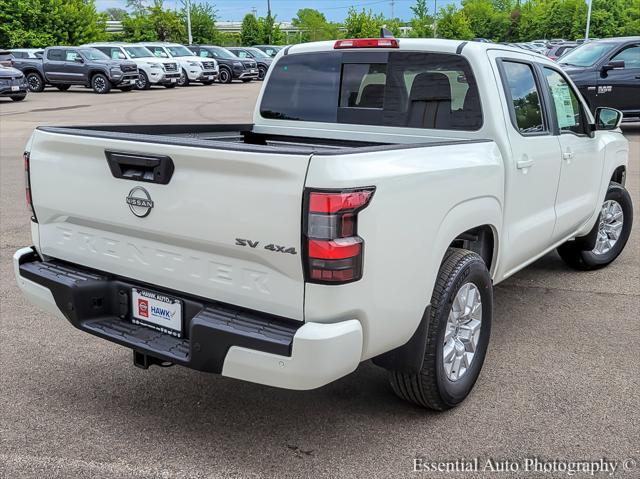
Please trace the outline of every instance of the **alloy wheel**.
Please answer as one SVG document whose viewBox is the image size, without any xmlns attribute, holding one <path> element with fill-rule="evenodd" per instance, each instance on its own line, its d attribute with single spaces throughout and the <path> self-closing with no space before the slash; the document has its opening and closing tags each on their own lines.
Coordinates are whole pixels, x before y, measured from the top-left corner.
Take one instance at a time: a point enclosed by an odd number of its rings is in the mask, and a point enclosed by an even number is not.
<svg viewBox="0 0 640 479">
<path fill-rule="evenodd" d="M 456 381 L 463 377 L 471 366 L 477 349 L 482 323 L 482 301 L 479 289 L 472 283 L 465 283 L 458 291 L 453 301 L 446 325 L 443 350 L 443 362 L 445 373 L 450 381 Z"/>
<path fill-rule="evenodd" d="M 624 222 L 624 216 L 621 205 L 616 200 L 606 200 L 603 204 L 600 216 L 596 244 L 592 252 L 597 255 L 602 255 L 608 253 L 615 245 L 620 237 Z"/>
</svg>

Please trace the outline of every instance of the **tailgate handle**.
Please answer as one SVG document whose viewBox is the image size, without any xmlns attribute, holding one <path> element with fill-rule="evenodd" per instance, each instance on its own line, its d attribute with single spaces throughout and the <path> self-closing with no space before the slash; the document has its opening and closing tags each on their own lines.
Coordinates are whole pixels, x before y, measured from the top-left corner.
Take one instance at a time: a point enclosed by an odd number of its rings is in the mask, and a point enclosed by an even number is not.
<svg viewBox="0 0 640 479">
<path fill-rule="evenodd" d="M 142 155 L 134 153 L 118 152 L 109 150 L 105 150 L 105 154 L 112 174 L 115 178 L 161 184 L 168 184 L 174 171 L 174 165 L 172 160 L 169 156 Z"/>
</svg>

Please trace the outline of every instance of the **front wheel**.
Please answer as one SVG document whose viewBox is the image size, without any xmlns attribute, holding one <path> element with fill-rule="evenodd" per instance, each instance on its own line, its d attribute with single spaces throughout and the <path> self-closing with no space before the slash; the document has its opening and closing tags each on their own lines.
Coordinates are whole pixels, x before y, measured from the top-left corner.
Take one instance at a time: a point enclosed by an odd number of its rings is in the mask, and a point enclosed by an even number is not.
<svg viewBox="0 0 640 479">
<path fill-rule="evenodd" d="M 135 85 L 137 89 L 142 90 L 147 90 L 151 87 L 148 77 L 144 71 L 139 71 L 138 79 L 136 81 Z"/>
<path fill-rule="evenodd" d="M 45 83 L 41 75 L 35 72 L 31 72 L 27 74 L 26 78 L 29 90 L 32 92 L 42 92 L 45 87 Z"/>
<path fill-rule="evenodd" d="M 100 94 L 104 94 L 108 93 L 111 89 L 111 85 L 107 77 L 104 74 L 98 73 L 92 77 L 91 86 L 94 92 Z"/>
<path fill-rule="evenodd" d="M 440 268 L 431 300 L 424 359 L 420 371 L 416 374 L 390 371 L 390 380 L 392 388 L 399 397 L 421 406 L 441 411 L 457 406 L 467 397 L 477 380 L 484 361 L 489 341 L 492 317 L 493 289 L 490 275 L 482 258 L 475 253 L 467 250 L 450 248 Z"/>
<path fill-rule="evenodd" d="M 187 74 L 185 70 L 183 68 L 180 75 L 180 76 L 177 82 L 178 86 L 184 87 L 189 85 L 190 82 Z"/>
<path fill-rule="evenodd" d="M 632 228 L 633 214 L 633 206 L 629 193 L 622 185 L 613 182 L 609 184 L 608 190 L 601 208 L 599 217 L 591 231 L 586 237 L 567 242 L 560 246 L 557 250 L 561 258 L 571 267 L 578 270 L 592 270 L 604 267 L 611 263 L 620 255 L 628 240 Z M 595 243 L 584 241 L 584 238 L 595 238 Z"/>
<path fill-rule="evenodd" d="M 232 79 L 232 75 L 230 71 L 226 68 L 220 68 L 218 80 L 221 83 L 226 84 L 231 83 Z"/>
<path fill-rule="evenodd" d="M 267 72 L 267 68 L 263 66 L 259 66 L 258 71 L 258 80 L 264 80 L 265 77 Z"/>
</svg>

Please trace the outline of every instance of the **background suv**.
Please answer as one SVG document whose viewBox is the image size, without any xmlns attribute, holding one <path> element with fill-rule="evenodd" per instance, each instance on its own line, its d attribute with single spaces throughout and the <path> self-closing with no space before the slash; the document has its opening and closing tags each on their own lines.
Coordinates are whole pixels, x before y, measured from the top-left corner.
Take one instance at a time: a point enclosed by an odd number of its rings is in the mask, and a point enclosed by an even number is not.
<svg viewBox="0 0 640 479">
<path fill-rule="evenodd" d="M 231 83 L 232 80 L 237 79 L 247 83 L 259 77 L 259 71 L 256 61 L 252 59 L 241 59 L 225 48 L 217 46 L 199 45 L 193 45 L 188 47 L 197 55 L 201 58 L 213 58 L 218 62 L 219 70 L 219 76 L 218 78 L 221 83 Z"/>
<path fill-rule="evenodd" d="M 258 66 L 258 79 L 262 81 L 265 77 L 267 72 L 273 61 L 273 58 L 268 55 L 258 48 L 252 47 L 230 47 L 227 49 L 241 59 L 251 59 L 255 60 Z"/>
<path fill-rule="evenodd" d="M 163 85 L 168 88 L 175 87 L 180 77 L 180 73 L 177 62 L 172 60 L 157 57 L 148 49 L 140 45 L 134 45 L 126 43 L 96 43 L 88 45 L 101 51 L 113 59 L 129 60 L 135 62 L 139 71 L 139 76 L 135 87 L 142 90 L 148 89 L 153 85 Z"/>
<path fill-rule="evenodd" d="M 171 59 L 177 62 L 180 68 L 180 77 L 176 83 L 180 86 L 187 86 L 191 81 L 200 82 L 206 85 L 212 84 L 217 78 L 219 73 L 217 61 L 213 59 L 209 60 L 203 60 L 196 56 L 193 52 L 183 45 L 175 43 L 163 42 L 141 42 L 139 45 L 146 47 L 157 57 Z"/>
</svg>

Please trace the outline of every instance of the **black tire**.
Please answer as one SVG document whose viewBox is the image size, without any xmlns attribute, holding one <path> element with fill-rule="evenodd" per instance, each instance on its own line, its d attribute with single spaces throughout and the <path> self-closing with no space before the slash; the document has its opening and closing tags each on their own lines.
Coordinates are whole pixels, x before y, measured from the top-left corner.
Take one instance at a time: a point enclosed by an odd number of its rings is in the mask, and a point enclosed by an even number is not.
<svg viewBox="0 0 640 479">
<path fill-rule="evenodd" d="M 258 68 L 258 80 L 262 81 L 265 77 L 267 72 L 267 67 L 260 65 Z"/>
<path fill-rule="evenodd" d="M 221 66 L 219 73 L 218 81 L 221 83 L 227 84 L 232 82 L 233 78 L 233 76 L 231 72 L 228 68 L 222 67 Z"/>
<path fill-rule="evenodd" d="M 185 87 L 189 85 L 190 82 L 187 73 L 184 69 L 182 69 L 181 74 L 178 80 L 177 81 L 177 85 L 181 87 Z"/>
<path fill-rule="evenodd" d="M 111 83 L 105 75 L 101 73 L 96 73 L 91 80 L 91 86 L 94 92 L 100 94 L 105 94 L 110 92 L 111 88 Z"/>
<path fill-rule="evenodd" d="M 569 241 L 557 248 L 558 253 L 567 265 L 574 269 L 584 271 L 602 268 L 613 262 L 623 250 L 631 233 L 633 218 L 633 208 L 632 201 L 628 192 L 623 186 L 614 182 L 610 182 L 604 202 L 615 201 L 622 209 L 622 228 L 616 242 L 608 251 L 601 253 L 595 252 L 595 248 L 589 248 L 590 244 L 586 244 L 579 238 L 573 241 Z M 601 224 L 602 210 L 593 228 L 585 238 L 597 238 L 599 234 L 607 235 L 603 228 L 601 231 Z"/>
<path fill-rule="evenodd" d="M 140 90 L 148 90 L 151 86 L 148 77 L 144 71 L 140 70 L 138 76 L 138 80 L 136 80 L 135 87 Z"/>
<path fill-rule="evenodd" d="M 22 101 L 26 98 L 26 94 L 18 96 L 11 96 L 11 100 L 15 101 L 17 102 Z"/>
<path fill-rule="evenodd" d="M 41 75 L 35 72 L 31 72 L 26 75 L 26 80 L 28 84 L 29 90 L 32 92 L 41 92 L 45 89 L 45 84 L 44 80 Z"/>
<path fill-rule="evenodd" d="M 170 88 L 174 88 L 178 85 L 175 83 L 170 83 L 168 84 L 164 84 L 164 87 L 167 88 L 172 89 Z"/>
<path fill-rule="evenodd" d="M 71 85 L 67 84 L 62 84 L 54 86 L 60 91 L 66 91 L 70 89 Z"/>
<path fill-rule="evenodd" d="M 441 411 L 457 406 L 468 396 L 478 377 L 484 361 L 489 341 L 493 306 L 493 289 L 490 275 L 482 258 L 477 254 L 467 250 L 450 248 L 440 268 L 432 296 L 424 359 L 420 372 L 415 374 L 390 371 L 390 380 L 392 388 L 399 397 L 420 406 Z M 474 356 L 468 368 L 458 380 L 450 380 L 445 370 L 443 356 L 445 332 L 449 316 L 457 293 L 466 283 L 472 283 L 480 293 L 482 315 L 479 335 Z"/>
</svg>

